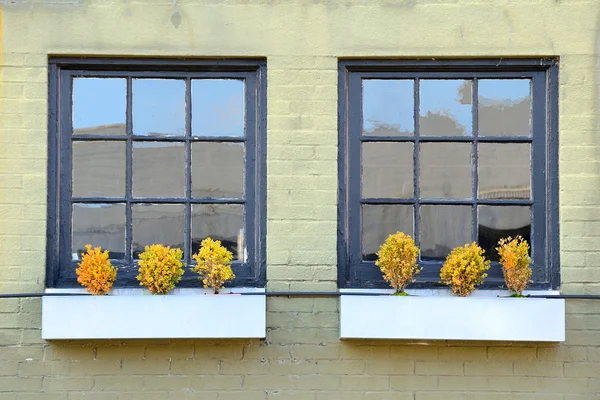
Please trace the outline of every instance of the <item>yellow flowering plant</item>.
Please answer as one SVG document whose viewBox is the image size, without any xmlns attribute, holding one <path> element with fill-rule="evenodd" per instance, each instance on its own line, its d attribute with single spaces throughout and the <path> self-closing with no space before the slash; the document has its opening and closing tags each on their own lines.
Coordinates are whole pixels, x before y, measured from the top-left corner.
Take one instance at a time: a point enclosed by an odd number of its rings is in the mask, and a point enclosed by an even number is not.
<svg viewBox="0 0 600 400">
<path fill-rule="evenodd" d="M 389 282 L 392 287 L 396 290 L 396 295 L 407 295 L 404 291 L 407 285 L 415 280 L 414 275 L 419 274 L 422 268 L 418 268 L 417 261 L 419 251 L 412 237 L 401 232 L 389 235 L 384 244 L 382 245 L 377 253 L 377 258 L 376 265 L 380 267 L 385 281 Z"/>
<path fill-rule="evenodd" d="M 462 247 L 455 248 L 447 257 L 440 273 L 442 283 L 449 285 L 454 293 L 462 297 L 469 295 L 475 289 L 475 285 L 482 284 L 487 275 L 485 272 L 490 268 L 490 261 L 483 256 L 484 250 L 474 242 L 470 244 L 466 244 Z"/>
<path fill-rule="evenodd" d="M 191 256 L 197 261 L 197 265 L 192 270 L 200 275 L 205 288 L 212 288 L 215 294 L 219 294 L 219 290 L 223 288 L 224 283 L 235 278 L 235 276 L 230 265 L 234 255 L 228 250 L 222 246 L 220 241 L 208 237 L 201 242 L 201 246 L 198 253 Z"/>
<path fill-rule="evenodd" d="M 497 249 L 502 266 L 505 282 L 509 290 L 513 292 L 513 297 L 524 297 L 522 293 L 530 282 L 532 271 L 530 267 L 531 260 L 529 256 L 529 243 L 520 236 L 514 238 L 510 237 L 501 239 L 498 243 Z"/>
<path fill-rule="evenodd" d="M 87 253 L 82 253 L 82 260 L 75 272 L 78 276 L 77 280 L 82 286 L 86 287 L 86 290 L 94 295 L 104 295 L 110 291 L 116 278 L 118 269 L 113 266 L 109 259 L 109 250 L 102 251 L 101 247 L 96 247 L 92 249 L 92 245 L 88 244 L 86 246 Z"/>
<path fill-rule="evenodd" d="M 182 260 L 182 250 L 158 244 L 154 244 L 150 246 L 145 246 L 145 251 L 140 254 L 140 259 L 138 262 L 139 268 L 137 278 L 140 283 L 140 286 L 144 286 L 148 288 L 152 294 L 166 294 L 173 289 L 180 280 L 184 272 Z"/>
</svg>

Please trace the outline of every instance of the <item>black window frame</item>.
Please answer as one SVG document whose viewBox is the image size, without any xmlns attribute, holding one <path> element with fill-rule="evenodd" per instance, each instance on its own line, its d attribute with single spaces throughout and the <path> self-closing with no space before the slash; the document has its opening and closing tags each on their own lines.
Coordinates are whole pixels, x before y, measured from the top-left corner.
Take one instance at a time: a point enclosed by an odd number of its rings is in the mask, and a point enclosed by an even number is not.
<svg viewBox="0 0 600 400">
<path fill-rule="evenodd" d="M 361 165 L 360 144 L 364 141 L 402 141 L 415 143 L 414 170 L 415 184 L 418 188 L 418 113 L 418 79 L 467 79 L 530 78 L 532 83 L 532 136 L 529 140 L 520 137 L 492 138 L 491 142 L 506 142 L 511 143 L 530 142 L 532 147 L 532 201 L 503 201 L 502 204 L 529 205 L 533 207 L 531 240 L 534 250 L 532 266 L 534 282 L 530 285 L 531 289 L 556 289 L 560 284 L 559 251 L 558 96 L 558 58 L 528 58 L 432 59 L 341 59 L 338 65 L 338 234 L 338 288 L 389 288 L 374 261 L 363 261 L 361 253 L 361 204 L 419 204 L 420 200 L 415 192 L 415 201 L 361 202 Z M 380 79 L 415 79 L 415 131 L 413 139 L 407 138 L 372 136 L 362 136 L 362 104 L 361 82 L 363 78 Z M 422 271 L 410 288 L 440 288 L 439 273 L 442 262 L 421 261 Z M 500 264 L 492 263 L 488 277 L 480 287 L 484 289 L 501 289 L 504 284 Z M 474 217 L 479 204 L 493 204 L 494 200 L 478 201 L 474 190 L 474 198 L 468 201 L 443 199 L 426 202 L 433 204 L 471 204 Z M 427 138 L 431 142 L 473 142 L 476 149 L 478 139 L 474 131 L 472 138 L 441 136 Z M 477 98 L 473 89 L 473 124 L 477 127 Z M 415 240 L 419 241 L 417 228 L 418 207 L 415 207 Z M 477 219 L 473 217 L 473 239 L 477 239 Z M 474 153 L 475 165 L 478 157 Z"/>
<path fill-rule="evenodd" d="M 131 169 L 132 145 L 133 141 L 164 141 L 184 143 L 186 156 L 186 199 L 176 198 L 165 198 L 137 200 L 127 199 L 126 226 L 127 236 L 126 254 L 131 257 L 128 263 L 120 266 L 115 287 L 140 287 L 135 277 L 138 268 L 131 253 L 131 204 L 140 203 L 165 204 L 184 204 L 186 222 L 191 221 L 191 204 L 236 204 L 227 199 L 204 198 L 200 200 L 192 200 L 189 179 L 191 144 L 204 141 L 216 143 L 222 142 L 245 143 L 246 152 L 245 171 L 245 196 L 242 202 L 245 206 L 246 243 L 248 256 L 245 262 L 233 261 L 232 266 L 237 277 L 226 286 L 233 287 L 264 287 L 266 283 L 266 79 L 266 58 L 233 59 L 179 58 L 126 58 L 92 57 L 81 58 L 49 57 L 48 177 L 48 197 L 46 272 L 46 286 L 53 288 L 79 287 L 74 274 L 75 263 L 71 258 L 71 204 L 79 202 L 72 196 L 71 187 L 72 159 L 71 144 L 73 140 L 71 111 L 72 81 L 74 77 L 125 77 L 127 81 L 127 170 Z M 245 81 L 246 134 L 243 138 L 233 137 L 196 137 L 191 135 L 191 112 L 190 108 L 191 82 L 193 78 L 238 79 Z M 184 136 L 155 138 L 132 134 L 131 100 L 132 79 L 136 77 L 147 78 L 177 78 L 186 80 L 186 131 Z M 177 287 L 202 287 L 199 277 L 185 268 L 186 272 Z M 185 223 L 184 246 L 191 251 L 191 235 L 189 223 Z M 131 196 L 131 171 L 127 171 L 126 198 Z M 97 136 L 85 135 L 84 140 L 111 140 L 110 136 Z M 85 198 L 85 202 L 107 203 L 106 198 Z M 191 260 L 189 250 L 184 261 L 189 264 Z"/>
</svg>

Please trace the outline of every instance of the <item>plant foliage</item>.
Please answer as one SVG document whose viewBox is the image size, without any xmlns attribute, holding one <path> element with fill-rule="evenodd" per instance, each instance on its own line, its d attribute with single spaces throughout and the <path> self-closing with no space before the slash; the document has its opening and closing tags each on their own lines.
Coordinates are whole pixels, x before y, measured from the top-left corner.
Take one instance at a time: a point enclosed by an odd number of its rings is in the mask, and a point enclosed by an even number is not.
<svg viewBox="0 0 600 400">
<path fill-rule="evenodd" d="M 448 255 L 440 272 L 442 283 L 449 285 L 455 294 L 462 296 L 467 296 L 475 289 L 475 285 L 481 284 L 487 275 L 485 272 L 490 268 L 490 261 L 483 256 L 484 250 L 474 242 L 470 244 L 466 244 L 462 247 L 457 247 Z"/>
<path fill-rule="evenodd" d="M 156 244 L 150 246 L 145 246 L 145 251 L 140 254 L 139 267 L 137 278 L 141 286 L 147 287 L 152 294 L 165 294 L 172 290 L 179 281 L 184 272 L 182 260 L 182 250 L 177 248 L 171 248 L 167 246 Z"/>
<path fill-rule="evenodd" d="M 92 249 L 91 245 L 87 243 L 86 247 L 87 253 L 82 253 L 82 261 L 77 265 L 79 266 L 76 270 L 77 280 L 82 286 L 86 287 L 86 290 L 94 295 L 102 295 L 108 293 L 111 289 L 116 278 L 118 268 L 113 267 L 109 259 L 109 250 L 102 251 L 100 246 Z"/>
<path fill-rule="evenodd" d="M 512 237 L 504 238 L 500 240 L 496 249 L 500 257 L 500 262 L 502 265 L 505 282 L 509 290 L 521 296 L 526 287 L 530 282 L 532 271 L 530 267 L 531 260 L 529 256 L 529 244 L 521 236 L 517 236 L 513 239 Z"/>
<path fill-rule="evenodd" d="M 398 232 L 388 237 L 377 253 L 378 258 L 376 264 L 382 271 L 384 280 L 390 283 L 397 293 L 403 292 L 408 284 L 414 281 L 414 275 L 420 273 L 421 269 L 417 266 L 417 261 L 419 250 L 413 241 L 412 237 L 401 232 Z"/>
<path fill-rule="evenodd" d="M 223 287 L 224 283 L 235 278 L 235 276 L 230 265 L 233 258 L 233 254 L 223 246 L 219 240 L 214 240 L 209 237 L 201 241 L 201 246 L 198 253 L 192 256 L 198 263 L 192 270 L 200 275 L 205 288 L 212 288 L 216 295 Z"/>
</svg>

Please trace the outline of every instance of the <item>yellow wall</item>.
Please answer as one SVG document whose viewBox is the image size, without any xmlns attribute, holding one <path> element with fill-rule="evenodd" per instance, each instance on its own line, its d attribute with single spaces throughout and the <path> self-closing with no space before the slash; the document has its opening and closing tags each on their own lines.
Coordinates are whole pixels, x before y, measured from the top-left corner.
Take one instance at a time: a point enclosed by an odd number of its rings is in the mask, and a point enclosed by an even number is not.
<svg viewBox="0 0 600 400">
<path fill-rule="evenodd" d="M 600 293 L 600 167 L 599 27 L 600 2 L 592 0 L 220 0 L 95 0 L 28 0 L 2 3 L 0 87 L 0 292 L 35 292 L 44 290 L 47 157 L 47 65 L 48 55 L 181 56 L 258 56 L 268 58 L 268 172 L 267 273 L 269 290 L 336 290 L 337 144 L 337 57 L 411 57 L 560 56 L 560 140 L 561 290 L 566 293 Z M 188 399 L 393 399 L 594 399 L 600 390 L 600 302 L 571 300 L 567 304 L 567 340 L 564 344 L 507 343 L 338 341 L 338 303 L 335 298 L 268 299 L 267 341 L 114 341 L 47 343 L 40 339 L 41 308 L 39 299 L 0 300 L 0 399 Z"/>
</svg>

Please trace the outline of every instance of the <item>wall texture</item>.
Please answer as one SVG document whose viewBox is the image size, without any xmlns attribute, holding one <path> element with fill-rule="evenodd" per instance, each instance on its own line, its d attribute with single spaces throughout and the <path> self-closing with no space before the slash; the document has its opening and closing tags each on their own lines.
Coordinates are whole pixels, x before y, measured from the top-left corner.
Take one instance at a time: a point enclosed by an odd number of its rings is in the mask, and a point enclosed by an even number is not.
<svg viewBox="0 0 600 400">
<path fill-rule="evenodd" d="M 600 3 L 596 0 L 181 0 L 26 0 L 0 2 L 0 292 L 38 292 L 44 290 L 45 256 L 47 129 L 47 55 L 259 56 L 268 58 L 268 198 L 268 290 L 336 290 L 337 117 L 337 57 L 411 57 L 560 56 L 560 140 L 561 290 L 565 293 L 600 294 L 600 102 L 599 86 L 600 62 Z M 191 399 L 397 399 L 517 399 L 570 400 L 597 399 L 600 391 L 600 301 L 567 301 L 567 341 L 561 344 L 503 343 L 339 341 L 338 336 L 338 299 L 272 298 L 268 299 L 268 332 L 266 341 L 151 341 L 45 342 L 40 339 L 41 308 L 39 299 L 0 299 L 0 399 Z"/>
</svg>

